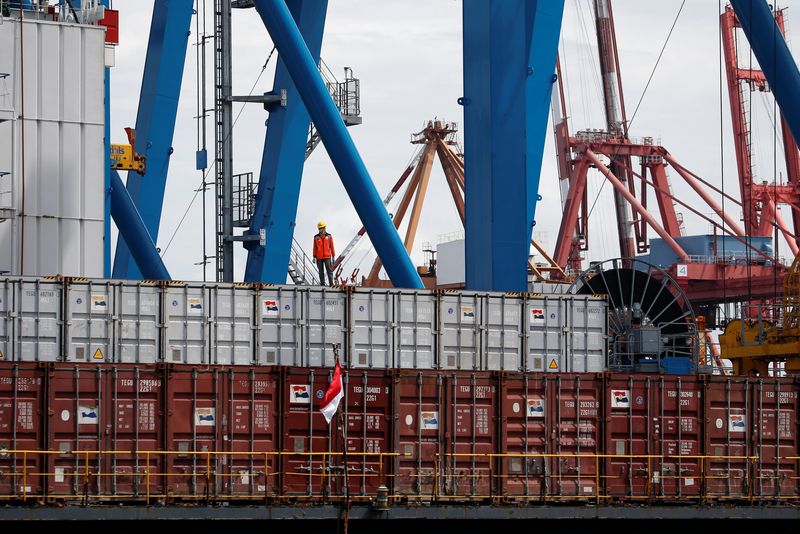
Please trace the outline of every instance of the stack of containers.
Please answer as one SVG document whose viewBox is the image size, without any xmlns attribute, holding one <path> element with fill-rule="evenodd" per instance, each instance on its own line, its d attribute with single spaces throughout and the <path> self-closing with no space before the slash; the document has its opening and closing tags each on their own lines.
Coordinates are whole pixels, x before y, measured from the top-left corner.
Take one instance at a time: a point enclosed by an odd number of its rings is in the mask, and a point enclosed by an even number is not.
<svg viewBox="0 0 800 534">
<path fill-rule="evenodd" d="M 530 372 L 598 372 L 606 369 L 607 311 L 606 299 L 588 296 L 414 290 L 169 282 L 163 283 L 84 279 L 0 278 L 0 359 L 15 361 L 107 362 L 149 364 L 160 362 L 194 365 L 333 367 L 335 345 L 339 346 L 342 365 L 349 368 Z"/>
</svg>

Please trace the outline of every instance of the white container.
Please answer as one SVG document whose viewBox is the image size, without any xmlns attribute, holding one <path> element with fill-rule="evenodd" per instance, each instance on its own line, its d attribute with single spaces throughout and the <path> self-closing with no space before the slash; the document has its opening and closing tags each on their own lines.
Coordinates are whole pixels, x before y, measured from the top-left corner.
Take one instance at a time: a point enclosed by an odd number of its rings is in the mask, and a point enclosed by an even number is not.
<svg viewBox="0 0 800 534">
<path fill-rule="evenodd" d="M 165 348 L 163 357 L 165 362 L 192 364 L 208 364 L 210 360 L 210 350 L 209 311 L 210 291 L 209 286 L 202 284 L 176 284 L 166 286 L 163 290 L 163 312 L 165 328 Z"/>
<path fill-rule="evenodd" d="M 19 283 L 19 289 L 15 299 L 14 354 L 13 359 L 20 361 L 58 361 L 62 359 L 62 282 L 53 280 L 24 278 Z"/>
<path fill-rule="evenodd" d="M 257 291 L 256 302 L 256 319 L 258 355 L 257 362 L 260 365 L 302 366 L 302 325 L 303 301 L 305 294 L 300 287 L 292 286 L 275 286 L 263 288 Z"/>
<path fill-rule="evenodd" d="M 220 284 L 211 289 L 211 314 L 210 319 L 212 346 L 210 353 L 212 364 L 237 365 L 252 365 L 255 359 L 254 314 L 254 292 L 251 286 L 241 285 Z"/>
<path fill-rule="evenodd" d="M 113 362 L 115 357 L 112 353 L 113 337 L 112 313 L 115 308 L 115 288 L 108 281 L 95 281 L 77 282 L 71 281 L 66 284 L 67 295 L 65 305 L 66 320 L 64 324 L 64 332 L 66 349 L 65 360 L 73 362 Z"/>
<path fill-rule="evenodd" d="M 32 276 L 57 275 L 98 277 L 103 275 L 103 246 L 105 187 L 104 124 L 104 28 L 29 19 L 22 22 L 6 18 L 0 28 L 0 72 L 9 74 L 0 84 L 0 92 L 10 92 L 9 97 L 0 102 L 0 116 L 6 117 L 7 106 L 12 109 L 11 117 L 25 116 L 25 121 L 11 120 L 0 123 L 0 170 L 12 173 L 0 179 L 0 206 L 6 215 L 0 225 L 0 271 Z"/>
<path fill-rule="evenodd" d="M 564 336 L 564 329 L 563 300 L 570 298 L 557 295 L 528 295 L 525 300 L 525 331 L 526 335 L 525 352 L 526 357 L 525 370 L 531 372 L 563 372 L 563 365 L 562 358 L 565 353 Z"/>
<path fill-rule="evenodd" d="M 349 349 L 345 360 L 351 368 L 375 368 L 384 369 L 392 366 L 395 352 L 394 309 L 397 290 L 358 288 L 350 292 L 350 310 Z"/>
<path fill-rule="evenodd" d="M 116 285 L 116 308 L 115 361 L 123 363 L 154 363 L 160 360 L 160 338 L 161 328 L 160 323 L 161 301 L 161 289 L 157 286 L 150 283 L 121 282 Z"/>
<path fill-rule="evenodd" d="M 347 328 L 346 312 L 347 308 L 347 293 L 342 289 L 322 287 L 307 287 L 305 291 L 304 314 L 303 319 L 305 330 L 303 337 L 304 347 L 304 365 L 312 367 L 334 367 L 334 360 L 333 344 L 338 344 L 340 352 L 344 350 L 345 333 Z"/>
<path fill-rule="evenodd" d="M 480 293 L 455 291 L 446 291 L 439 294 L 438 311 L 439 337 L 438 344 L 438 367 L 442 369 L 475 370 L 480 368 L 479 344 L 481 327 L 483 319 L 482 312 L 482 297 Z"/>
<path fill-rule="evenodd" d="M 0 361 L 9 361 L 14 359 L 13 349 L 14 329 L 14 303 L 15 295 L 19 287 L 19 280 L 10 278 L 4 278 L 0 280 Z"/>
<path fill-rule="evenodd" d="M 395 311 L 395 318 L 398 327 L 397 344 L 394 361 L 392 366 L 409 369 L 434 369 L 435 361 L 436 345 L 434 333 L 436 329 L 435 314 L 437 300 L 435 295 L 429 291 L 422 291 L 402 290 L 396 296 Z"/>
<path fill-rule="evenodd" d="M 499 295 L 491 294 L 486 296 L 483 303 L 485 319 L 482 347 L 483 370 L 512 371 L 524 371 L 523 340 L 525 333 L 523 318 L 524 300 L 522 296 L 503 294 Z"/>
<path fill-rule="evenodd" d="M 566 315 L 567 325 L 566 347 L 569 358 L 566 372 L 601 372 L 607 369 L 608 304 L 607 298 L 602 297 L 575 295 L 567 303 Z"/>
</svg>

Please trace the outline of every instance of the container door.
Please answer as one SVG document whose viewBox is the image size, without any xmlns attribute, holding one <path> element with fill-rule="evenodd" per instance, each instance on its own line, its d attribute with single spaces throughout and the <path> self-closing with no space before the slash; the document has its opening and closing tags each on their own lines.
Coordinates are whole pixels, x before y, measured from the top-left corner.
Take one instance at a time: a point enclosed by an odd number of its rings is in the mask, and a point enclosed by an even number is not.
<svg viewBox="0 0 800 534">
<path fill-rule="evenodd" d="M 481 302 L 482 297 L 475 293 L 453 292 L 441 292 L 439 299 L 438 315 L 439 327 L 439 367 L 443 369 L 460 370 L 474 370 L 479 369 L 480 362 L 479 355 L 479 345 L 482 320 Z"/>
<path fill-rule="evenodd" d="M 446 384 L 448 399 L 445 421 L 447 428 L 446 434 L 447 440 L 442 460 L 442 481 L 441 494 L 485 499 L 492 497 L 494 489 L 492 485 L 493 461 L 492 455 L 495 451 L 495 442 L 497 414 L 497 398 L 495 380 L 484 375 L 478 376 L 474 374 L 460 373 L 447 375 Z"/>
<path fill-rule="evenodd" d="M 483 345 L 484 363 L 481 369 L 489 370 L 520 371 L 524 370 L 522 341 L 524 336 L 523 313 L 523 298 L 518 296 L 504 295 L 488 295 L 484 301 L 486 308 L 486 326 Z"/>
<path fill-rule="evenodd" d="M 116 297 L 118 332 L 116 338 L 115 358 L 117 362 L 151 364 L 160 360 L 160 327 L 161 291 L 159 287 L 145 283 L 123 283 L 116 287 Z"/>
<path fill-rule="evenodd" d="M 253 363 L 255 354 L 254 345 L 254 321 L 253 310 L 254 294 L 250 286 L 237 286 L 219 285 L 211 289 L 212 302 L 211 313 L 211 328 L 212 348 L 210 354 L 212 364 L 228 365 L 232 364 L 241 365 L 249 365 Z"/>
<path fill-rule="evenodd" d="M 339 344 L 340 350 L 344 349 L 345 333 L 347 325 L 346 319 L 347 295 L 342 289 L 310 288 L 306 292 L 307 304 L 304 309 L 307 335 L 305 339 L 306 343 L 305 364 L 311 367 L 334 367 L 333 344 Z"/>
<path fill-rule="evenodd" d="M 595 377 L 577 374 L 573 375 L 558 375 L 553 381 L 554 387 L 548 387 L 549 393 L 555 396 L 547 403 L 549 409 L 554 410 L 550 414 L 550 428 L 552 458 L 550 468 L 552 484 L 548 491 L 552 496 L 571 496 L 587 499 L 595 499 L 600 491 L 598 451 L 600 447 L 602 432 L 600 411 L 603 388 L 602 381 Z"/>
<path fill-rule="evenodd" d="M 226 474 L 223 491 L 227 495 L 242 496 L 265 499 L 278 493 L 277 481 L 278 465 L 276 452 L 278 400 L 278 373 L 254 368 L 233 368 L 226 372 L 225 406 L 228 423 L 224 450 L 233 454 L 225 458 Z"/>
<path fill-rule="evenodd" d="M 108 283 L 75 283 L 69 282 L 67 286 L 65 334 L 66 338 L 66 360 L 76 362 L 110 362 L 114 360 L 114 356 L 111 351 L 112 346 L 114 298 L 115 294 L 114 287 Z"/>
<path fill-rule="evenodd" d="M 573 296 L 565 299 L 565 308 L 567 328 L 566 340 L 568 357 L 565 372 L 588 372 L 593 373 L 606 371 L 607 365 L 606 357 L 607 351 L 607 325 L 608 321 L 607 302 L 605 298 L 582 296 Z"/>
<path fill-rule="evenodd" d="M 562 299 L 558 297 L 549 297 L 531 296 L 526 299 L 526 344 L 527 348 L 526 361 L 526 370 L 534 372 L 564 372 L 566 367 L 563 348 L 563 332 L 565 324 L 563 320 Z"/>
<path fill-rule="evenodd" d="M 394 348 L 394 293 L 386 290 L 362 290 L 356 289 L 350 295 L 350 347 L 345 359 L 346 364 L 352 368 L 371 368 L 386 369 L 393 366 Z"/>
<path fill-rule="evenodd" d="M 216 473 L 223 473 L 223 457 L 213 453 L 223 450 L 221 442 L 223 419 L 222 411 L 224 375 L 217 370 L 209 371 L 185 368 L 180 370 L 173 370 L 168 374 L 167 395 L 168 416 L 167 449 L 170 453 L 167 457 L 164 483 L 169 494 L 178 497 L 201 498 L 205 495 L 217 493 L 219 486 Z"/>
<path fill-rule="evenodd" d="M 752 427 L 750 388 L 750 382 L 746 379 L 712 376 L 707 383 L 705 394 L 705 413 L 706 425 L 705 448 L 706 457 L 704 469 L 705 473 L 706 495 L 710 497 L 740 497 L 749 495 L 751 479 L 748 457 L 752 452 L 750 448 Z"/>
<path fill-rule="evenodd" d="M 798 399 L 797 388 L 791 379 L 765 378 L 753 383 L 753 453 L 756 457 L 756 472 L 760 474 L 755 481 L 754 494 L 760 498 L 798 496 L 798 454 L 797 431 Z"/>
<path fill-rule="evenodd" d="M 298 288 L 288 287 L 271 287 L 258 291 L 257 303 L 258 317 L 257 321 L 259 353 L 258 364 L 265 365 L 302 366 L 302 332 L 301 328 L 302 312 L 302 298 L 304 294 Z"/>
<path fill-rule="evenodd" d="M 0 493 L 10 499 L 33 498 L 43 496 L 47 481 L 46 455 L 20 452 L 14 453 L 4 452 L 9 450 L 24 451 L 41 451 L 47 449 L 44 436 L 45 390 L 43 378 L 45 370 L 35 367 L 36 364 L 6 365 L 0 371 L 0 469 L 4 474 L 0 479 Z"/>
<path fill-rule="evenodd" d="M 166 349 L 164 357 L 169 363 L 206 364 L 210 363 L 209 316 L 209 290 L 205 286 L 175 285 L 165 287 L 165 299 L 164 310 L 166 329 Z"/>
<path fill-rule="evenodd" d="M 497 465 L 499 473 L 499 495 L 510 498 L 520 497 L 526 500 L 537 499 L 542 500 L 546 499 L 550 472 L 549 468 L 550 462 L 546 454 L 550 453 L 548 430 L 551 411 L 546 404 L 550 398 L 547 388 L 552 382 L 543 375 L 524 374 L 526 375 L 504 375 L 500 376 L 500 420 L 502 425 L 497 452 L 501 454 Z"/>
<path fill-rule="evenodd" d="M 147 473 L 164 473 L 165 459 L 163 455 L 146 453 L 141 451 L 164 451 L 163 430 L 164 386 L 163 371 L 147 367 L 128 367 L 116 367 L 108 373 L 109 383 L 101 410 L 113 414 L 113 425 L 107 439 L 105 448 L 115 452 L 104 459 L 111 477 L 104 477 L 107 493 L 116 497 L 143 497 L 149 494 L 153 499 L 164 494 L 163 480 L 160 476 Z"/>
<path fill-rule="evenodd" d="M 432 369 L 435 365 L 435 343 L 434 339 L 435 323 L 435 297 L 431 292 L 417 291 L 401 291 L 397 296 L 397 321 L 399 328 L 397 356 L 392 366 L 407 369 Z"/>
<path fill-rule="evenodd" d="M 48 394 L 49 434 L 49 449 L 59 453 L 48 455 L 48 472 L 53 476 L 48 478 L 48 496 L 81 499 L 84 495 L 97 496 L 102 494 L 106 482 L 103 477 L 91 475 L 107 471 L 104 457 L 95 453 L 83 453 L 82 451 L 104 451 L 104 428 L 113 428 L 112 415 L 103 409 L 104 396 L 108 394 L 105 390 L 105 372 L 99 367 L 76 367 L 50 370 Z"/>
<path fill-rule="evenodd" d="M 650 422 L 659 415 L 657 382 L 653 382 L 650 376 L 614 375 L 606 383 L 605 402 L 606 434 L 605 449 L 605 478 L 606 494 L 616 498 L 651 496 L 651 484 L 660 482 L 657 466 L 653 463 L 655 459 L 647 457 L 656 453 L 650 444 L 660 436 L 654 434 L 654 428 L 661 429 L 657 420 L 654 426 Z"/>
<path fill-rule="evenodd" d="M 396 377 L 394 397 L 396 418 L 395 450 L 398 454 L 395 460 L 394 479 L 394 494 L 430 499 L 438 490 L 436 482 L 439 467 L 437 454 L 443 452 L 444 426 L 441 422 L 446 408 L 445 393 L 441 375 L 419 373 L 404 373 Z"/>
<path fill-rule="evenodd" d="M 0 362 L 5 361 L 12 361 L 16 359 L 13 353 L 14 319 L 14 303 L 15 293 L 18 289 L 19 284 L 18 280 L 5 278 L 0 280 Z"/>
<path fill-rule="evenodd" d="M 17 296 L 18 330 L 15 353 L 15 359 L 19 361 L 57 361 L 62 359 L 62 330 L 61 326 L 62 316 L 62 283 L 40 279 L 32 280 L 24 279 L 20 282 L 21 288 Z"/>
</svg>

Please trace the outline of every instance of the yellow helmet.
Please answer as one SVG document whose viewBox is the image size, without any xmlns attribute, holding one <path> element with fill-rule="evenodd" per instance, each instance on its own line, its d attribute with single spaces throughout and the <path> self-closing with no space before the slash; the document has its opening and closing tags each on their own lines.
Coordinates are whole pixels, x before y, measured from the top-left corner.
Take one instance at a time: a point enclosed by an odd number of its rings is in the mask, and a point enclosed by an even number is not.
<svg viewBox="0 0 800 534">
<path fill-rule="evenodd" d="M 323 221 L 319 221 L 316 228 L 321 229 L 326 227 L 326 223 Z"/>
</svg>

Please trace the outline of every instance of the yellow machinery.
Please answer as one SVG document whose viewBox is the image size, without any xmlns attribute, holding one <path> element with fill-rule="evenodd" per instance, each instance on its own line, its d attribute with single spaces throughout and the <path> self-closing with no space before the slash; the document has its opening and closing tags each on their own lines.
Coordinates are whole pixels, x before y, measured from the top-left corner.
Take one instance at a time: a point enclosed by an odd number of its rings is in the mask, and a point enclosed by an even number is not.
<svg viewBox="0 0 800 534">
<path fill-rule="evenodd" d="M 135 131 L 131 128 L 125 128 L 126 133 L 130 144 L 110 144 L 111 169 L 120 170 L 134 171 L 141 175 L 145 175 L 145 157 L 138 154 L 134 151 L 135 143 Z"/>
<path fill-rule="evenodd" d="M 721 357 L 732 360 L 734 375 L 748 375 L 767 376 L 769 363 L 785 362 L 786 373 L 800 373 L 800 254 L 798 254 L 784 279 L 784 298 L 776 310 L 780 312 L 776 324 L 763 319 L 738 319 L 730 321 L 719 338 Z"/>
</svg>

